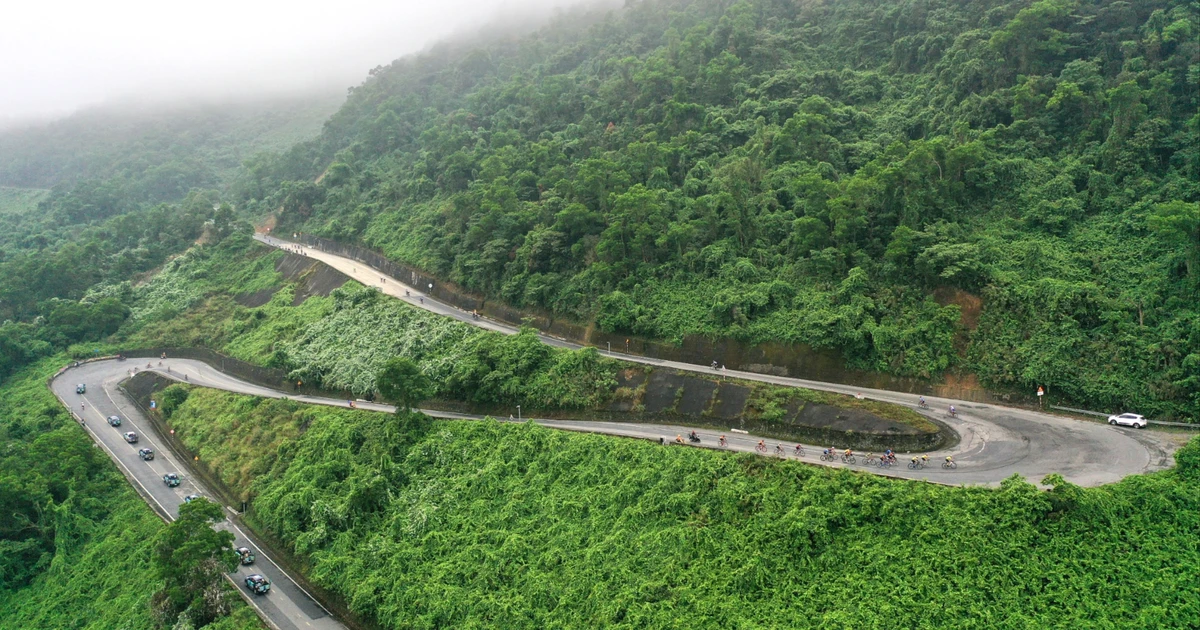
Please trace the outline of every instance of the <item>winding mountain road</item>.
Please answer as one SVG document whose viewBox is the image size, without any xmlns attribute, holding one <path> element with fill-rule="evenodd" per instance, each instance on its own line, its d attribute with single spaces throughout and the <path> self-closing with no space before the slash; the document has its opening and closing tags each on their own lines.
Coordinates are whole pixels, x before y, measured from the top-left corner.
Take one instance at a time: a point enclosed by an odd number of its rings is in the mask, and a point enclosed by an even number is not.
<svg viewBox="0 0 1200 630">
<path fill-rule="evenodd" d="M 919 470 L 906 469 L 907 457 L 891 468 L 820 461 L 821 446 L 806 444 L 805 453 L 797 457 L 792 444 L 783 444 L 783 453 L 777 456 L 773 439 L 765 455 L 823 465 L 856 469 L 888 476 L 956 485 L 996 485 L 1015 473 L 1035 483 L 1053 472 L 1078 485 L 1091 486 L 1114 482 L 1126 476 L 1167 468 L 1173 464 L 1171 454 L 1181 442 L 1179 434 L 1121 428 L 1015 408 L 928 397 L 932 412 L 959 435 L 959 443 L 949 450 L 929 453 L 930 467 Z M 81 420 L 86 431 L 105 450 L 154 510 L 172 520 L 187 495 L 215 496 L 181 464 L 136 405 L 118 385 L 138 371 L 149 370 L 196 385 L 252 395 L 343 407 L 348 401 L 281 392 L 237 379 L 197 360 L 170 358 L 141 365 L 137 360 L 98 359 L 64 370 L 49 383 L 54 394 Z M 221 525 L 236 534 L 236 545 L 252 547 L 259 557 L 253 566 L 239 568 L 234 580 L 242 591 L 241 579 L 254 572 L 272 579 L 270 594 L 246 597 L 270 625 L 281 630 L 331 630 L 345 627 L 280 567 L 272 561 L 250 535 L 228 521 Z M 517 332 L 516 328 L 484 318 L 475 320 L 471 314 L 434 299 L 357 261 L 259 234 L 259 241 L 317 259 L 355 280 L 418 307 L 480 327 L 508 334 Z M 669 442 L 691 428 L 676 425 L 531 419 L 547 427 Z M 916 407 L 917 395 L 730 370 L 722 373 L 735 378 L 849 394 Z M 729 445 L 718 448 L 716 433 L 700 430 L 701 447 L 753 453 L 760 437 L 728 432 Z M 615 359 L 711 375 L 711 367 L 601 351 Z M 429 416 L 452 419 L 478 419 L 482 417 L 424 409 Z M 184 483 L 169 489 L 161 480 L 166 472 L 180 473 Z M 395 411 L 388 405 L 356 401 L 357 408 L 381 412 Z M 577 344 L 541 334 L 543 342 L 559 347 L 580 348 Z M 944 456 L 953 455 L 959 466 L 954 471 L 939 468 Z M 156 459 L 143 462 L 137 453 L 140 447 L 154 448 Z M 116 414 L 124 420 L 120 428 L 110 427 L 104 418 Z M 138 444 L 126 443 L 122 435 L 134 430 L 140 437 Z M 952 403 L 960 410 L 957 418 L 946 417 L 943 411 Z M 75 394 L 78 382 L 88 385 L 86 394 Z"/>
<path fill-rule="evenodd" d="M 1177 436 L 1154 431 L 1140 431 L 1016 408 L 926 396 L 930 409 L 927 413 L 946 424 L 959 435 L 959 444 L 951 450 L 930 453 L 930 457 L 940 462 L 945 455 L 953 455 L 960 465 L 956 471 L 891 469 L 874 471 L 890 475 L 950 483 L 998 485 L 1002 479 L 1018 474 L 1037 484 L 1047 474 L 1058 473 L 1072 483 L 1090 487 L 1116 481 L 1128 475 L 1153 471 L 1173 466 L 1171 454 L 1179 444 Z M 518 333 L 516 327 L 482 317 L 477 319 L 468 312 L 435 299 L 418 289 L 356 260 L 257 232 L 254 237 L 264 244 L 312 258 L 361 283 L 414 306 L 482 328 L 508 334 Z M 916 407 L 919 395 L 735 370 L 722 370 L 721 374 L 733 378 L 840 393 Z M 640 437 L 678 434 L 683 427 L 600 423 L 567 423 L 566 428 Z M 600 350 L 601 354 L 619 360 L 708 375 L 715 373 L 710 366 L 648 358 L 643 356 Z M 552 346 L 577 349 L 583 346 L 539 332 L 540 340 Z M 955 404 L 959 417 L 951 419 L 945 410 Z M 809 460 L 820 453 L 809 448 Z M 757 444 L 758 438 L 749 438 L 750 446 Z"/>
</svg>

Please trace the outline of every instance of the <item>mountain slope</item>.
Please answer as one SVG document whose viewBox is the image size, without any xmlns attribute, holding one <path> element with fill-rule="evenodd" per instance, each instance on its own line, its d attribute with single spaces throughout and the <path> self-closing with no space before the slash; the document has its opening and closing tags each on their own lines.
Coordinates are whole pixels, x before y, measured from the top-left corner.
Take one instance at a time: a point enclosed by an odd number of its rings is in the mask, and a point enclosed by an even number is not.
<svg viewBox="0 0 1200 630">
<path fill-rule="evenodd" d="M 722 1 L 632 3 L 619 12 L 572 15 L 531 36 L 433 52 L 377 70 L 330 120 L 320 137 L 242 172 L 242 205 L 265 213 L 281 208 L 280 227 L 362 242 L 466 287 L 522 307 L 548 310 L 621 332 L 671 339 L 697 334 L 838 348 L 852 367 L 930 378 L 951 370 L 976 373 L 988 386 L 1029 390 L 1041 384 L 1082 404 L 1188 418 L 1200 415 L 1200 149 L 1196 94 L 1200 27 L 1195 4 L 1183 2 L 925 0 L 905 3 Z"/>
</svg>

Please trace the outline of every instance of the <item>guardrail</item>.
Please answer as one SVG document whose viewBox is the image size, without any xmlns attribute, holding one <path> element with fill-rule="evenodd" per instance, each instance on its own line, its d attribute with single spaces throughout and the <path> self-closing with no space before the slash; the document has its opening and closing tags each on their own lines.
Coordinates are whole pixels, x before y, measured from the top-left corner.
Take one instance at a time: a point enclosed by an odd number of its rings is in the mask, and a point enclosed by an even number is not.
<svg viewBox="0 0 1200 630">
<path fill-rule="evenodd" d="M 1081 414 L 1108 418 L 1111 414 L 1082 409 L 1053 405 L 1049 405 L 1050 409 L 1065 411 Z M 1163 421 L 1147 419 L 1147 423 L 1162 426 L 1187 427 L 1200 429 L 1200 425 L 1191 423 L 1183 423 Z"/>
</svg>

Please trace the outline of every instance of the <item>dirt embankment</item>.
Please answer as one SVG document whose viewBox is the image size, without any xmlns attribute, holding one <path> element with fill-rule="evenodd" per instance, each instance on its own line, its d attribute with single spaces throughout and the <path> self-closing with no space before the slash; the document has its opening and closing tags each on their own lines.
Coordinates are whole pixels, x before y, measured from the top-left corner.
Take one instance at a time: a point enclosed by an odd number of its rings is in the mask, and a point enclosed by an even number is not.
<svg viewBox="0 0 1200 630">
<path fill-rule="evenodd" d="M 285 283 L 297 283 L 292 303 L 295 307 L 313 296 L 328 296 L 331 292 L 344 284 L 348 279 L 345 275 L 320 262 L 304 256 L 287 253 L 276 262 L 275 268 L 282 276 Z M 250 293 L 236 295 L 234 299 L 240 304 L 249 307 L 257 307 L 266 304 L 282 286 L 277 286 Z"/>
<path fill-rule="evenodd" d="M 617 393 L 604 412 L 654 422 L 672 421 L 692 425 L 700 424 L 719 430 L 740 429 L 777 438 L 866 449 L 928 450 L 942 447 L 955 436 L 952 431 L 908 409 L 876 402 L 864 402 L 848 396 L 790 388 L 781 388 L 760 383 L 729 381 L 668 370 L 649 371 L 643 368 L 630 368 L 619 372 Z"/>
</svg>

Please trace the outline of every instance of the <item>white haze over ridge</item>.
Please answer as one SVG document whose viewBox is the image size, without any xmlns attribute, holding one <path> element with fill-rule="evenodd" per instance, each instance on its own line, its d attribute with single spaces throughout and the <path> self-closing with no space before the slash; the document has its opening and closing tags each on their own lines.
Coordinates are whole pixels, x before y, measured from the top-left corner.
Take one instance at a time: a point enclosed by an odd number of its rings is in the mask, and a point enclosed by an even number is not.
<svg viewBox="0 0 1200 630">
<path fill-rule="evenodd" d="M 191 99 L 220 100 L 315 90 L 332 91 L 360 83 L 369 69 L 421 50 L 448 36 L 476 32 L 490 21 L 542 23 L 558 9 L 583 2 L 579 0 L 322 0 L 206 0 L 202 2 L 165 2 L 161 0 L 6 0 L 0 3 L 0 127 L 19 121 L 61 117 L 85 107 L 115 101 L 150 103 Z"/>
</svg>

